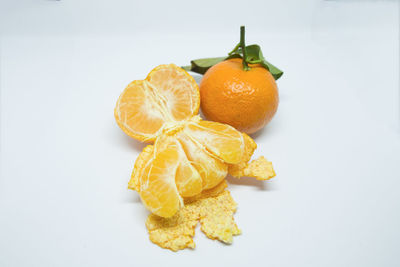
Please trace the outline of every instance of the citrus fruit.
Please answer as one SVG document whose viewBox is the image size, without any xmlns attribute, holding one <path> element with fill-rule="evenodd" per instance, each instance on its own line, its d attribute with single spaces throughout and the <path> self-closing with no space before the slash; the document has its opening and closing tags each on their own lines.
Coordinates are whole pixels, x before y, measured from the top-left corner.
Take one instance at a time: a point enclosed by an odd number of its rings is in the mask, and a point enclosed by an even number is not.
<svg viewBox="0 0 400 267">
<path fill-rule="evenodd" d="M 262 66 L 257 64 L 249 64 L 250 70 L 244 70 L 242 64 L 242 59 L 238 58 L 223 61 L 211 67 L 205 74 L 200 84 L 201 106 L 202 111 L 207 119 L 231 125 L 240 131 L 250 134 L 256 132 L 267 124 L 272 118 L 277 111 L 279 99 L 277 86 L 274 78 L 269 71 Z"/>
<path fill-rule="evenodd" d="M 197 199 L 222 183 L 231 168 L 234 176 L 239 177 L 249 165 L 247 164 L 255 148 L 250 137 L 244 135 L 230 125 L 203 120 L 197 115 L 200 103 L 198 86 L 191 76 L 174 64 L 157 66 L 144 80 L 138 80 L 131 82 L 118 99 L 114 112 L 117 123 L 126 134 L 140 141 L 154 142 L 154 144 L 146 146 L 137 158 L 128 187 L 139 192 L 142 201 L 146 208 L 156 215 L 167 218 L 172 217 L 184 204 L 186 200 Z M 248 172 L 257 174 L 257 178 L 263 170 L 270 170 L 264 167 L 264 160 L 255 165 L 258 171 Z"/>
</svg>

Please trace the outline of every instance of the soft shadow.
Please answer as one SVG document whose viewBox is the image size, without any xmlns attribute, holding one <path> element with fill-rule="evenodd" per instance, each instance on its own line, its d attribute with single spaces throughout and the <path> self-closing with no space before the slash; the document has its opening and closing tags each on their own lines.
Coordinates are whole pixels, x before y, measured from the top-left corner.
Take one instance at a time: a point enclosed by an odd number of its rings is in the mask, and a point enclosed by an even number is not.
<svg viewBox="0 0 400 267">
<path fill-rule="evenodd" d="M 255 178 L 249 177 L 245 177 L 237 178 L 233 177 L 230 175 L 228 175 L 227 178 L 226 178 L 229 184 L 245 186 L 250 186 L 255 187 L 259 190 L 264 191 L 269 191 L 274 190 L 270 183 L 266 182 L 268 181 L 256 180 Z"/>
<path fill-rule="evenodd" d="M 138 193 L 134 192 L 131 190 L 128 190 L 132 192 L 129 192 L 129 195 L 125 196 L 123 200 L 124 203 L 139 203 L 141 202 L 140 197 Z"/>
<path fill-rule="evenodd" d="M 256 139 L 265 132 L 267 127 L 268 127 L 268 125 L 264 127 L 258 131 L 252 134 L 250 134 L 250 136 L 252 139 Z"/>
<path fill-rule="evenodd" d="M 138 141 L 124 133 L 114 122 L 109 124 L 114 125 L 113 127 L 108 127 L 107 130 L 107 136 L 108 134 L 110 140 L 117 145 L 123 147 L 129 147 L 140 152 L 142 151 L 144 147 L 151 143 L 147 143 Z"/>
<path fill-rule="evenodd" d="M 121 133 L 121 138 L 120 138 L 127 146 L 131 147 L 136 150 L 140 152 L 150 143 L 146 143 L 138 141 L 126 135 Z"/>
<path fill-rule="evenodd" d="M 123 203 L 139 203 L 141 202 L 139 194 L 137 191 L 127 188 L 127 184 L 123 184 L 124 187 L 119 195 Z"/>
<path fill-rule="evenodd" d="M 278 124 L 277 123 L 274 119 L 270 122 L 264 127 L 258 131 L 252 134 L 250 134 L 250 137 L 253 139 L 257 139 L 259 136 L 268 134 L 269 135 L 273 134 L 278 128 Z"/>
<path fill-rule="evenodd" d="M 201 119 L 206 120 L 207 120 L 204 115 L 201 109 L 199 110 L 199 114 L 201 118 Z"/>
<path fill-rule="evenodd" d="M 204 76 L 193 72 L 190 72 L 190 74 L 194 79 L 198 85 L 199 85 L 203 77 Z"/>
</svg>

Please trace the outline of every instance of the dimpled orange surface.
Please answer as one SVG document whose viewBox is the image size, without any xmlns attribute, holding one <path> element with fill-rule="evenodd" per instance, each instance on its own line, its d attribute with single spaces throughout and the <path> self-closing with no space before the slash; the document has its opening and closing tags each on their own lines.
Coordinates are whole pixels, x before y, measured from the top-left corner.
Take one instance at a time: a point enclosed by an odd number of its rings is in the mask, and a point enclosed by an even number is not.
<svg viewBox="0 0 400 267">
<path fill-rule="evenodd" d="M 277 86 L 275 80 L 269 71 L 260 65 L 250 64 L 250 70 L 246 71 L 243 70 L 242 59 L 236 58 L 218 63 L 209 69 L 205 74 L 200 84 L 201 104 L 202 111 L 207 119 L 228 124 L 245 133 L 253 133 L 260 129 L 269 122 L 277 111 L 279 99 Z"/>
<path fill-rule="evenodd" d="M 135 139 L 153 143 L 145 147 L 136 160 L 128 188 L 138 191 L 144 205 L 151 213 L 146 224 L 152 241 L 160 246 L 174 251 L 188 247 L 194 247 L 193 238 L 195 225 L 200 221 L 202 230 L 208 237 L 228 243 L 232 242 L 232 236 L 240 233 L 233 219 L 233 214 L 237 207 L 226 187 L 225 177 L 229 173 L 238 178 L 245 175 L 267 180 L 275 175 L 270 162 L 263 160 L 249 161 L 256 147 L 255 142 L 248 136 L 225 124 L 203 120 L 197 115 L 200 102 L 198 86 L 191 76 L 174 64 L 159 66 L 152 70 L 145 80 L 138 80 L 131 82 L 118 99 L 114 112 L 117 123 L 124 132 Z"/>
</svg>

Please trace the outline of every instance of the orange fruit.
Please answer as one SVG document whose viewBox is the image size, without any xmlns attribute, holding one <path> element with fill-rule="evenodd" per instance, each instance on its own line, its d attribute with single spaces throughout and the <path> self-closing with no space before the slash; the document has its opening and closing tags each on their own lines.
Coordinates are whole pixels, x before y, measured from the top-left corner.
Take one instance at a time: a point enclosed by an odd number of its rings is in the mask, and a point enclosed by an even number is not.
<svg viewBox="0 0 400 267">
<path fill-rule="evenodd" d="M 234 58 L 219 63 L 210 68 L 205 74 L 200 84 L 201 106 L 202 111 L 207 119 L 231 125 L 240 131 L 250 134 L 256 132 L 267 124 L 272 118 L 277 111 L 279 99 L 277 86 L 275 80 L 269 71 L 260 65 L 256 64 L 250 64 L 250 70 L 247 71 L 243 70 L 242 59 L 238 58 Z"/>
<path fill-rule="evenodd" d="M 249 148 L 251 144 L 244 135 L 231 126 L 216 122 L 202 120 L 197 114 L 200 104 L 199 89 L 193 78 L 182 69 L 171 64 L 157 67 L 151 71 L 145 80 L 137 80 L 129 84 L 118 99 L 114 112 L 117 123 L 124 132 L 137 140 L 150 142 L 154 141 L 153 145 L 146 146 L 137 158 L 128 188 L 138 191 L 145 207 L 153 213 L 162 217 L 171 217 L 184 205 L 185 199 L 197 199 L 205 192 L 209 192 L 223 181 L 230 169 L 235 171 L 235 176 L 240 176 L 254 150 Z"/>
</svg>

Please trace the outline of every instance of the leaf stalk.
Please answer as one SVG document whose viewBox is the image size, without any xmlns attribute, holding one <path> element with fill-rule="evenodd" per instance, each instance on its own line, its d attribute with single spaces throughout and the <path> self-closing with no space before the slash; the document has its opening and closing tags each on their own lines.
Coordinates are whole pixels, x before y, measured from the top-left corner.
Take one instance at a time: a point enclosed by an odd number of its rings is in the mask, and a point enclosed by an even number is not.
<svg viewBox="0 0 400 267">
<path fill-rule="evenodd" d="M 245 26 L 241 26 L 240 29 L 240 46 L 242 50 L 243 56 L 242 63 L 243 65 L 243 69 L 246 71 L 250 70 L 250 67 L 248 66 L 247 59 L 247 53 L 245 43 Z"/>
</svg>

